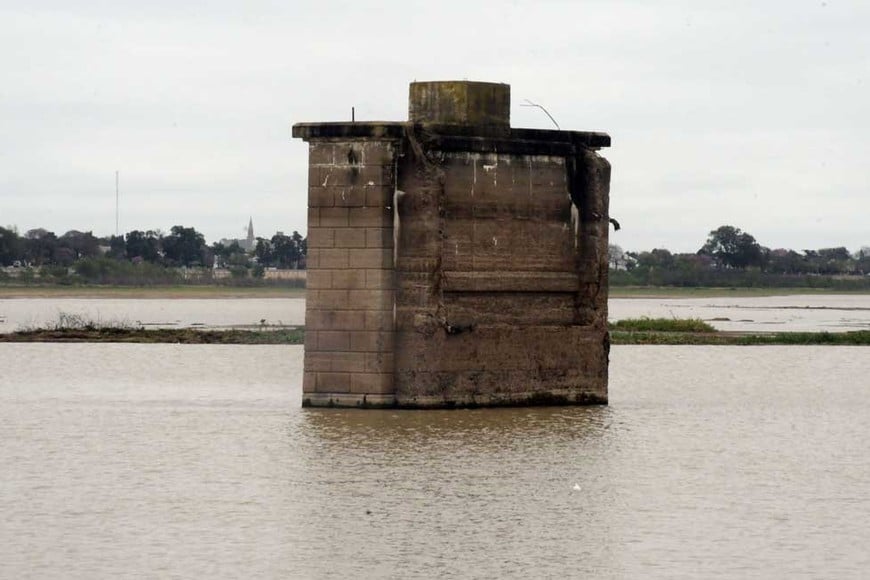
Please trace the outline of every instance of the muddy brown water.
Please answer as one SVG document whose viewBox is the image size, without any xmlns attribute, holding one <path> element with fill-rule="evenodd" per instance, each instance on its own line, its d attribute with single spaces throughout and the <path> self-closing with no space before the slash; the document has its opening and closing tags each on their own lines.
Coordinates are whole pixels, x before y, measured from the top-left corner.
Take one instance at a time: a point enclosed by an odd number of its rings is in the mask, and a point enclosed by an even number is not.
<svg viewBox="0 0 870 580">
<path fill-rule="evenodd" d="M 117 577 L 302 578 L 861 578 L 870 567 L 870 459 L 866 453 L 870 421 L 870 359 L 864 347 L 613 347 L 609 407 L 400 412 L 300 409 L 302 347 L 93 344 L 0 344 L 0 578 L 113 578 Z"/>
</svg>

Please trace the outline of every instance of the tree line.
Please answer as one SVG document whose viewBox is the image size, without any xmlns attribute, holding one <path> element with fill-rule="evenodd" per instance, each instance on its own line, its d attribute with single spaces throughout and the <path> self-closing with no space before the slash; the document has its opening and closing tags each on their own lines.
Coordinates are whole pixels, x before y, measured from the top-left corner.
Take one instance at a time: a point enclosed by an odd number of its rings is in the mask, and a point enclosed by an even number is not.
<svg viewBox="0 0 870 580">
<path fill-rule="evenodd" d="M 853 253 L 844 247 L 796 250 L 788 249 L 770 249 L 758 243 L 754 236 L 734 226 L 724 225 L 710 232 L 704 244 L 694 253 L 673 253 L 666 249 L 636 252 L 622 250 L 619 246 L 611 245 L 609 249 L 610 281 L 615 285 L 733 286 L 783 286 L 806 287 L 870 288 L 870 247 L 865 246 Z"/>
<path fill-rule="evenodd" d="M 71 230 L 60 236 L 43 228 L 30 229 L 21 236 L 14 227 L 0 227 L 0 266 L 16 266 L 36 268 L 59 277 L 71 270 L 82 278 L 110 282 L 117 278 L 139 278 L 143 276 L 160 282 L 173 281 L 177 277 L 176 268 L 228 268 L 236 274 L 262 276 L 265 268 L 303 269 L 307 253 L 307 239 L 295 231 L 290 236 L 279 232 L 269 238 L 256 238 L 254 248 L 247 252 L 236 240 L 226 244 L 219 242 L 208 245 L 203 235 L 194 228 L 176 225 L 167 234 L 157 230 L 133 230 L 123 235 L 99 237 L 88 231 Z"/>
<path fill-rule="evenodd" d="M 237 242 L 207 244 L 203 235 L 194 228 L 176 225 L 165 234 L 159 230 L 133 230 L 121 236 L 96 237 L 90 232 L 71 230 L 60 236 L 42 228 L 29 230 L 22 235 L 13 227 L 0 227 L 0 266 L 31 266 L 59 279 L 67 276 L 70 271 L 84 280 L 105 283 L 173 283 L 179 280 L 178 268 L 228 268 L 235 278 L 262 277 L 265 268 L 304 269 L 307 253 L 307 239 L 295 231 L 290 236 L 279 232 L 269 238 L 256 238 L 253 249 L 246 250 Z M 702 246 L 695 253 L 673 253 L 666 249 L 646 251 L 624 251 L 614 244 L 609 247 L 610 283 L 616 285 L 835 287 L 846 289 L 870 289 L 870 247 L 865 246 L 853 253 L 844 247 L 796 250 L 767 248 L 759 244 L 754 236 L 734 226 L 724 225 L 710 232 Z"/>
</svg>

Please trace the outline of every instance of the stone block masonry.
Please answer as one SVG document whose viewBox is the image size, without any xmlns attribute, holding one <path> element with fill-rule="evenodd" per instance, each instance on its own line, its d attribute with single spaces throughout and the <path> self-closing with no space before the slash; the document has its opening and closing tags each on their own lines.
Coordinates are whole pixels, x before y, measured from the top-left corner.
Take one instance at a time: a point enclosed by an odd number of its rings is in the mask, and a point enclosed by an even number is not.
<svg viewBox="0 0 870 580">
<path fill-rule="evenodd" d="M 309 247 L 303 404 L 307 406 L 400 407 L 420 408 L 495 405 L 607 403 L 607 251 L 610 166 L 596 151 L 611 144 L 603 133 L 510 129 L 508 85 L 461 81 L 414 83 L 410 87 L 409 123 L 315 123 L 294 125 L 293 134 L 309 142 Z"/>
<path fill-rule="evenodd" d="M 392 201 L 395 188 L 395 156 L 398 144 L 393 140 L 332 139 L 310 143 L 308 248 L 309 272 L 307 286 L 306 331 L 303 390 L 311 404 L 343 404 L 362 400 L 371 405 L 393 404 L 393 361 L 394 338 L 393 311 L 394 306 L 393 221 Z"/>
</svg>

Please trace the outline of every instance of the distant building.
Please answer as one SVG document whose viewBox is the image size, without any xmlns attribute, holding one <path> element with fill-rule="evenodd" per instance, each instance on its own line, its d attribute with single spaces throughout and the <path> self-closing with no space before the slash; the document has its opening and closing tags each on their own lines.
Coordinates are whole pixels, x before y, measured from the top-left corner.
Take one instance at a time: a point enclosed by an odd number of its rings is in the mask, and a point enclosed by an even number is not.
<svg viewBox="0 0 870 580">
<path fill-rule="evenodd" d="M 256 246 L 256 240 L 253 227 L 252 217 L 249 217 L 249 223 L 247 227 L 247 235 L 245 239 L 237 238 L 232 239 L 226 238 L 219 240 L 219 243 L 225 246 L 229 246 L 234 243 L 238 243 L 239 247 L 249 253 L 253 252 Z"/>
<path fill-rule="evenodd" d="M 247 251 L 253 251 L 255 247 L 255 242 L 253 226 L 252 221 L 252 217 L 249 217 L 249 221 L 246 242 L 244 246 L 241 246 Z"/>
</svg>

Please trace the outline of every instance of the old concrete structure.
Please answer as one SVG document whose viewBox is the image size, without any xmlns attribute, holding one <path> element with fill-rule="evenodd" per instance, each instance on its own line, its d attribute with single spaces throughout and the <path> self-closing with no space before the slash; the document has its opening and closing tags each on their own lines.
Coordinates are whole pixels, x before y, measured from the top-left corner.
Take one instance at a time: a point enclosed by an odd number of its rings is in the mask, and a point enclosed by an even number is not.
<svg viewBox="0 0 870 580">
<path fill-rule="evenodd" d="M 609 164 L 595 152 L 611 143 L 604 133 L 519 129 L 509 127 L 510 89 L 506 84 L 463 82 L 412 82 L 408 122 L 301 123 L 293 126 L 293 136 L 309 142 L 309 210 L 304 405 L 431 407 L 487 405 L 606 403 L 609 340 L 606 328 Z"/>
</svg>

